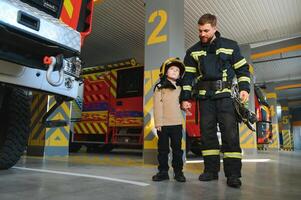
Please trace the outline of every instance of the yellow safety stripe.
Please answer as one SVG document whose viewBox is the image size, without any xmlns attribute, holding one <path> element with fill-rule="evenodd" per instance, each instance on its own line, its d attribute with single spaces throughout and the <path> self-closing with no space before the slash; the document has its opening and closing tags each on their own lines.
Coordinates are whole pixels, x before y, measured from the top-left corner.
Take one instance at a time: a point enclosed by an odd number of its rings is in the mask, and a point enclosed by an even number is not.
<svg viewBox="0 0 301 200">
<path fill-rule="evenodd" d="M 231 93 L 231 89 L 226 88 L 220 91 L 216 91 L 215 94 L 219 94 L 222 93 L 227 92 Z"/>
<path fill-rule="evenodd" d="M 244 57 L 243 59 L 234 64 L 234 69 L 237 69 L 241 67 L 247 63 L 246 59 Z"/>
<path fill-rule="evenodd" d="M 238 82 L 246 81 L 246 82 L 250 83 L 250 81 L 251 81 L 249 77 L 241 76 L 243 77 L 238 78 Z"/>
<path fill-rule="evenodd" d="M 201 56 L 206 56 L 207 54 L 207 52 L 205 51 L 194 51 L 193 53 L 192 51 L 190 55 L 195 59 L 195 61 L 199 62 L 198 57 Z"/>
<path fill-rule="evenodd" d="M 185 66 L 185 72 L 197 73 L 196 72 L 196 68 L 195 67 Z"/>
<path fill-rule="evenodd" d="M 265 105 L 261 105 L 261 107 L 264 111 L 268 113 L 269 112 L 269 108 L 266 106 Z"/>
<path fill-rule="evenodd" d="M 253 66 L 249 64 L 249 70 L 252 75 L 254 75 L 254 67 Z"/>
<path fill-rule="evenodd" d="M 190 91 L 192 90 L 192 86 L 188 85 L 184 85 L 183 88 L 183 90 Z"/>
<path fill-rule="evenodd" d="M 216 50 L 216 55 L 218 55 L 220 53 L 224 53 L 229 55 L 233 55 L 232 54 L 234 50 L 232 49 L 220 48 Z"/>
<path fill-rule="evenodd" d="M 225 152 L 224 155 L 223 159 L 224 158 L 237 158 L 241 159 L 242 158 L 242 154 L 239 152 Z"/>
<path fill-rule="evenodd" d="M 199 90 L 199 95 L 205 95 L 206 94 L 206 90 Z"/>
<path fill-rule="evenodd" d="M 72 3 L 71 0 L 68 0 L 64 1 L 63 7 L 64 5 L 65 9 L 66 10 L 68 15 L 71 20 L 72 17 L 74 8 Z"/>
<path fill-rule="evenodd" d="M 223 69 L 222 80 L 223 81 L 227 81 L 227 69 L 225 69 L 224 71 Z"/>
<path fill-rule="evenodd" d="M 203 157 L 204 156 L 219 155 L 220 154 L 220 150 L 216 149 L 212 150 L 203 150 L 202 153 Z"/>
<path fill-rule="evenodd" d="M 195 79 L 199 80 L 203 77 L 202 73 L 201 75 L 200 75 Z"/>
<path fill-rule="evenodd" d="M 207 52 L 202 50 L 203 51 L 197 51 L 191 52 L 191 56 L 197 55 L 200 56 L 206 56 L 207 54 Z"/>
</svg>

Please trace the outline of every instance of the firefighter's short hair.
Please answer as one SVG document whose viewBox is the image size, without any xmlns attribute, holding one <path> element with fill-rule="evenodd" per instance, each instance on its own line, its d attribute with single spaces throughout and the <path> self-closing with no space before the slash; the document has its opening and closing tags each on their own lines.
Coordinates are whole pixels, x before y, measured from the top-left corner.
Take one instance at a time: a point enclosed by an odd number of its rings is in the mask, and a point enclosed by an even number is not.
<svg viewBox="0 0 301 200">
<path fill-rule="evenodd" d="M 217 23 L 217 19 L 215 15 L 208 13 L 203 15 L 199 18 L 198 23 L 200 25 L 211 24 L 211 26 L 215 27 Z"/>
</svg>

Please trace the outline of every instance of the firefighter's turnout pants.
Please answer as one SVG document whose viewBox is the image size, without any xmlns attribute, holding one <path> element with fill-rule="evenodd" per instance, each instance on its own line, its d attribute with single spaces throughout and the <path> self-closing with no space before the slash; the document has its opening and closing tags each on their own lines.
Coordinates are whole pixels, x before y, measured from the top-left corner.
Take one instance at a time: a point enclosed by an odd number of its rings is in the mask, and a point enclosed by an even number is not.
<svg viewBox="0 0 301 200">
<path fill-rule="evenodd" d="M 202 141 L 203 147 L 202 152 L 204 160 L 205 167 L 204 172 L 208 172 L 215 173 L 219 172 L 220 168 L 220 152 L 224 153 L 223 154 L 223 160 L 225 176 L 228 177 L 241 177 L 241 166 L 242 168 L 241 159 L 242 158 L 239 137 L 239 129 L 238 125 L 234 106 L 233 101 L 231 97 L 224 97 L 226 98 L 212 99 L 200 99 L 200 127 L 202 131 Z M 220 147 L 217 135 L 217 124 L 218 122 L 221 133 L 222 145 L 220 149 Z"/>
</svg>

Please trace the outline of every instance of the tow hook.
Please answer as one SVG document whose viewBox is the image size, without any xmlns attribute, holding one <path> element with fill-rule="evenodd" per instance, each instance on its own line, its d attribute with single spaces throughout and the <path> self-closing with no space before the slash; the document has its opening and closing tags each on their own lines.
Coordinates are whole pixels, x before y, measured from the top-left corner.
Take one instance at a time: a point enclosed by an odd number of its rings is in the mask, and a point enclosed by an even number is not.
<svg viewBox="0 0 301 200">
<path fill-rule="evenodd" d="M 63 56 L 60 55 L 56 57 L 50 56 L 52 57 L 45 56 L 43 60 L 43 62 L 48 68 L 46 74 L 46 78 L 49 84 L 53 86 L 57 87 L 63 84 L 64 80 L 64 73 L 63 62 L 64 64 Z M 59 78 L 57 81 L 53 80 L 51 76 L 55 71 L 55 69 L 57 69 L 59 74 Z"/>
</svg>

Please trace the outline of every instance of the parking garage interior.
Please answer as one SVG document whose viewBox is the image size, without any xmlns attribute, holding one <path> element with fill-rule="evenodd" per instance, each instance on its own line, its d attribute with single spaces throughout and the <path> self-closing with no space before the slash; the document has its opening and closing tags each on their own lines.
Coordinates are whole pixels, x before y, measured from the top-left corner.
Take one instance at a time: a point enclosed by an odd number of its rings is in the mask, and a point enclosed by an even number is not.
<svg viewBox="0 0 301 200">
<path fill-rule="evenodd" d="M 62 118 L 68 122 L 66 126 L 47 128 L 41 125 L 39 121 L 56 100 L 49 95 L 35 93 L 32 100 L 31 129 L 27 147 L 18 163 L 10 169 L 0 171 L 0 200 L 25 199 L 145 199 L 260 199 L 300 199 L 301 195 L 301 38 L 301 2 L 294 0 L 253 0 L 229 0 L 160 0 L 149 1 L 141 0 L 94 0 L 94 7 L 91 34 L 86 38 L 81 51 L 84 67 L 81 74 L 84 85 L 79 92 L 79 98 L 62 105 L 49 119 L 54 120 Z M 204 162 L 199 144 L 187 131 L 183 131 L 184 171 L 187 180 L 184 184 L 173 180 L 173 170 L 169 171 L 170 181 L 153 182 L 152 177 L 157 171 L 157 136 L 153 120 L 153 86 L 158 81 L 160 65 L 165 58 L 174 56 L 183 59 L 187 49 L 199 41 L 197 20 L 204 13 L 214 13 L 218 19 L 218 30 L 223 37 L 230 38 L 238 42 L 241 52 L 249 63 L 252 76 L 249 109 L 259 116 L 258 112 L 266 114 L 254 126 L 254 132 L 242 123 L 239 128 L 240 142 L 242 149 L 242 185 L 240 189 L 227 187 L 222 166 L 218 180 L 207 182 L 198 181 L 198 177 L 204 169 Z M 169 38 L 160 42 L 149 39 L 155 28 L 165 21 L 157 35 Z M 262 109 L 258 95 L 259 90 L 269 106 Z M 110 114 L 109 102 L 113 102 L 119 114 Z M 106 108 L 105 111 L 94 110 L 92 115 L 88 113 L 96 107 Z M 103 81 L 98 85 L 94 84 L 95 79 Z M 162 10 L 168 14 L 166 20 L 162 14 Z M 186 127 L 192 127 L 186 119 Z M 86 122 L 92 118 L 99 121 Z M 129 111 L 132 107 L 137 110 Z M 188 128 L 184 130 L 196 130 Z"/>
</svg>

